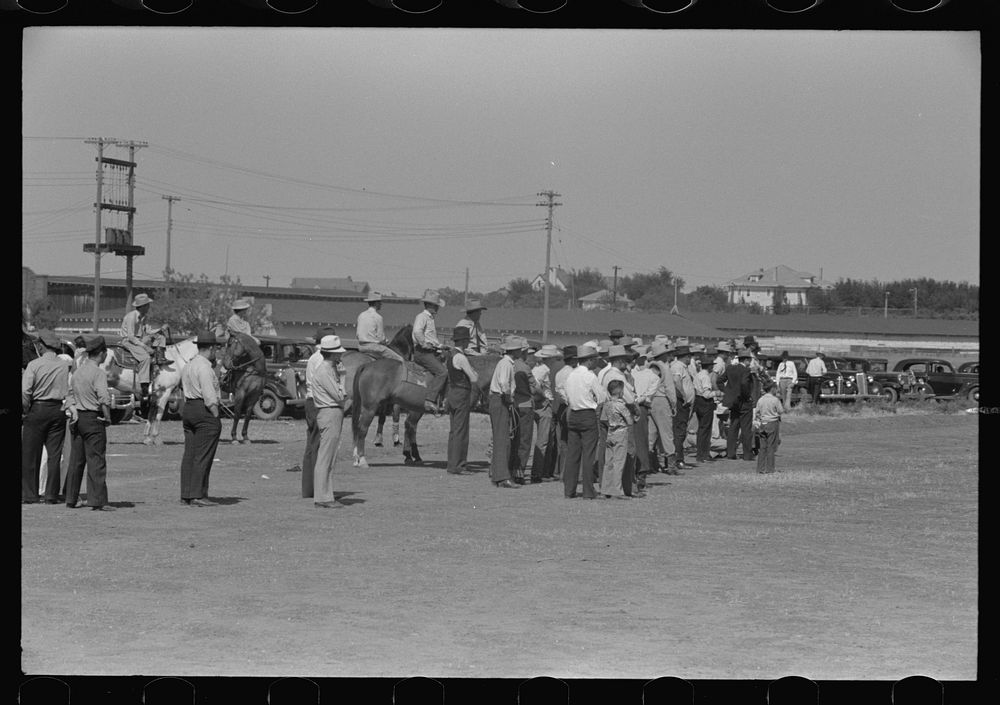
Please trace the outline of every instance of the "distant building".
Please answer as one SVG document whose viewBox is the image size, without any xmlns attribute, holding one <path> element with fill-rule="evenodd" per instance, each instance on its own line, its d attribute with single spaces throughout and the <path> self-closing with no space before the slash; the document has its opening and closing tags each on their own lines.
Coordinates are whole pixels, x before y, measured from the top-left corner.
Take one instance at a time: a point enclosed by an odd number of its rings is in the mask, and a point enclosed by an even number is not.
<svg viewBox="0 0 1000 705">
<path fill-rule="evenodd" d="M 616 296 L 613 292 L 606 289 L 603 289 L 579 298 L 578 303 L 580 308 L 585 311 L 604 310 L 611 310 L 612 306 L 619 311 L 630 311 L 634 310 L 635 306 L 634 302 L 628 298 L 625 294 L 620 292 Z"/>
<path fill-rule="evenodd" d="M 809 298 L 811 293 L 833 289 L 833 284 L 823 280 L 808 272 L 798 271 L 784 265 L 779 265 L 771 267 L 758 269 L 727 283 L 729 304 L 746 305 L 757 304 L 767 311 L 773 307 L 775 293 L 780 286 L 784 289 L 784 303 L 790 306 L 805 306 L 810 303 Z"/>
<path fill-rule="evenodd" d="M 569 291 L 572 283 L 572 274 L 558 267 L 550 268 L 549 275 L 549 283 L 550 289 L 557 289 L 565 292 Z M 544 287 L 545 278 L 543 274 L 538 274 L 531 282 L 531 286 L 534 291 L 541 291 Z"/>
<path fill-rule="evenodd" d="M 342 292 L 353 291 L 360 294 L 367 294 L 370 289 L 368 282 L 360 281 L 355 281 L 349 276 L 345 278 L 293 278 L 289 288 L 296 289 L 314 289 L 340 291 Z"/>
</svg>

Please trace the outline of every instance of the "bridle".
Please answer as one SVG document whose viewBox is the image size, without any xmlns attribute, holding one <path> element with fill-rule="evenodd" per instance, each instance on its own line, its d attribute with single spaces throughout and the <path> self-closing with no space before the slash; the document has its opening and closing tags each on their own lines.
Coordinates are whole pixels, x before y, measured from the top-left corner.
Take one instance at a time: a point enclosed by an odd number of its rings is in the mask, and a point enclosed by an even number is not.
<svg viewBox="0 0 1000 705">
<path fill-rule="evenodd" d="M 244 362 L 239 364 L 234 364 L 227 368 L 232 372 L 243 370 L 247 367 L 264 358 L 264 354 L 262 350 L 257 356 L 252 356 Z M 259 374 L 259 370 L 252 369 L 246 372 L 248 374 Z M 233 339 L 239 342 L 238 339 Z"/>
</svg>

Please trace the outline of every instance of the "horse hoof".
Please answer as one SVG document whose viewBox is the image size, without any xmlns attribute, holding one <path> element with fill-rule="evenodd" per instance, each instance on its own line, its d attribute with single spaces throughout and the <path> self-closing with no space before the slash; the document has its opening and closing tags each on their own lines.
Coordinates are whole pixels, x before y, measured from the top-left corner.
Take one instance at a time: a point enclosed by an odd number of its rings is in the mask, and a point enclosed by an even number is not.
<svg viewBox="0 0 1000 705">
<path fill-rule="evenodd" d="M 239 441 L 238 440 L 234 438 L 231 442 L 232 445 L 238 445 L 239 443 Z"/>
<path fill-rule="evenodd" d="M 359 467 L 359 462 L 360 462 L 358 458 L 354 458 L 352 462 L 352 466 L 355 467 Z"/>
<path fill-rule="evenodd" d="M 365 458 L 362 457 L 357 464 L 357 467 L 364 468 L 368 468 L 369 466 Z"/>
<path fill-rule="evenodd" d="M 162 445 L 162 440 L 157 436 L 158 437 L 154 437 L 153 442 L 154 445 L 158 446 Z"/>
<path fill-rule="evenodd" d="M 393 443 L 394 447 L 398 447 L 402 445 L 402 443 L 398 436 L 393 438 Z"/>
<path fill-rule="evenodd" d="M 244 438 L 239 441 L 239 443 L 245 445 L 249 445 L 251 442 L 249 438 Z"/>
<path fill-rule="evenodd" d="M 376 447 L 383 447 L 383 443 L 381 439 L 376 439 L 373 444 Z"/>
<path fill-rule="evenodd" d="M 149 446 L 154 445 L 154 441 L 153 439 L 149 437 L 145 437 L 142 442 L 145 445 Z"/>
</svg>

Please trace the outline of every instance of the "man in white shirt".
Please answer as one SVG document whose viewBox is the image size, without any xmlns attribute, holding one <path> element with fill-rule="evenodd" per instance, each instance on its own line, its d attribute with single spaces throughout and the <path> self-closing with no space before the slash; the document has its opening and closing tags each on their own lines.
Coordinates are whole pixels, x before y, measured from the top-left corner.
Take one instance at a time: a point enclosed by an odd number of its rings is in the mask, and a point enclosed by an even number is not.
<svg viewBox="0 0 1000 705">
<path fill-rule="evenodd" d="M 631 373 L 634 387 L 637 412 L 637 420 L 634 426 L 637 467 L 635 473 L 638 488 L 641 492 L 646 487 L 646 477 L 652 468 L 649 445 L 649 437 L 650 411 L 652 399 L 660 380 L 658 373 L 646 364 L 649 347 L 641 344 L 636 346 L 632 349 L 638 355 L 635 366 Z"/>
<path fill-rule="evenodd" d="M 382 305 L 382 296 L 379 292 L 371 291 L 365 299 L 369 307 L 358 315 L 356 327 L 356 337 L 358 341 L 358 350 L 403 362 L 403 357 L 386 345 L 383 318 L 380 313 Z"/>
<path fill-rule="evenodd" d="M 568 412 L 567 428 L 568 432 L 567 457 L 563 475 L 565 498 L 575 498 L 578 479 L 582 479 L 584 499 L 594 499 L 598 496 L 594 487 L 598 433 L 597 407 L 606 400 L 607 394 L 600 386 L 593 371 L 598 365 L 598 354 L 596 348 L 585 345 L 579 348 L 577 354 L 579 364 L 568 376 L 565 383 Z"/>
<path fill-rule="evenodd" d="M 606 392 L 610 382 L 617 379 L 623 383 L 622 399 L 632 414 L 637 413 L 635 385 L 632 375 L 628 370 L 632 355 L 625 346 L 614 345 L 608 350 L 609 368 L 603 379 L 602 386 Z M 636 444 L 635 423 L 628 426 L 626 437 L 626 459 L 622 475 L 622 488 L 626 496 L 643 496 L 633 492 L 633 484 L 635 484 Z M 605 448 L 607 430 L 599 425 L 599 451 Z M 602 474 L 603 472 L 603 463 L 598 463 Z"/>
<path fill-rule="evenodd" d="M 676 463 L 673 474 L 681 474 L 677 471 L 686 469 L 690 466 L 684 463 L 684 445 L 686 441 L 688 422 L 695 398 L 694 383 L 689 371 L 691 352 L 688 346 L 682 345 L 675 348 L 676 359 L 669 365 L 675 387 L 677 402 L 673 425 L 674 451 Z"/>
<path fill-rule="evenodd" d="M 320 432 L 317 425 L 317 410 L 313 397 L 313 381 L 316 369 L 323 364 L 324 359 L 320 349 L 320 342 L 325 336 L 337 334 L 333 328 L 326 327 L 318 329 L 314 338 L 315 345 L 313 353 L 307 361 L 305 371 L 306 378 L 304 412 L 307 431 L 307 438 L 302 463 L 301 493 L 303 498 L 312 498 L 314 494 L 314 474 L 315 462 L 320 440 Z"/>
<path fill-rule="evenodd" d="M 447 465 L 447 472 L 451 474 L 462 474 L 466 471 L 469 441 L 469 419 L 471 411 L 472 391 L 478 380 L 478 375 L 472 368 L 463 351 L 468 345 L 470 336 L 469 328 L 457 327 L 453 330 L 452 337 L 454 347 L 450 349 L 446 365 L 449 382 L 447 390 L 447 397 L 449 413 L 449 427 Z"/>
<path fill-rule="evenodd" d="M 669 475 L 673 464 L 670 459 L 674 454 L 673 419 L 677 405 L 676 389 L 668 362 L 672 358 L 673 346 L 657 339 L 652 345 L 648 354 L 650 359 L 649 366 L 659 372 L 659 382 L 652 396 L 650 407 L 649 446 L 652 462 L 655 455 L 656 442 L 659 441 L 664 455 L 663 470 Z"/>
<path fill-rule="evenodd" d="M 414 344 L 413 361 L 429 372 L 433 376 L 428 382 L 425 403 L 425 410 L 440 416 L 438 401 L 447 379 L 447 371 L 443 363 L 436 356 L 443 346 L 437 336 L 434 318 L 443 302 L 435 290 L 427 290 L 422 299 L 424 309 L 414 318 L 412 338 Z"/>
<path fill-rule="evenodd" d="M 789 359 L 789 352 L 786 350 L 781 353 L 781 361 L 778 365 L 775 376 L 778 386 L 778 397 L 782 400 L 785 409 L 790 408 L 792 392 L 797 381 L 797 368 L 793 361 Z"/>
<path fill-rule="evenodd" d="M 470 331 L 470 339 L 467 348 L 463 351 L 467 354 L 480 355 L 489 351 L 488 340 L 485 332 L 482 327 L 481 320 L 482 312 L 488 309 L 477 299 L 470 299 L 466 305 L 466 317 L 458 321 L 455 327 L 467 327 Z"/>
<path fill-rule="evenodd" d="M 180 470 L 181 502 L 188 506 L 215 506 L 208 498 L 209 475 L 219 441 L 221 426 L 219 415 L 220 392 L 218 379 L 213 369 L 218 342 L 214 332 L 200 332 L 195 340 L 199 353 L 181 369 L 181 386 L 184 393 L 185 401 L 182 411 L 182 422 L 184 430 L 184 450 Z"/>
<path fill-rule="evenodd" d="M 808 382 L 809 390 L 813 404 L 818 403 L 824 375 L 828 372 L 824 360 L 824 355 L 821 351 L 817 351 L 814 358 L 809 361 L 805 371 L 808 376 Z"/>
<path fill-rule="evenodd" d="M 556 459 L 555 427 L 553 421 L 555 409 L 555 396 L 553 388 L 550 364 L 552 359 L 562 357 L 562 353 L 555 345 L 545 344 L 534 354 L 538 362 L 532 369 L 532 374 L 538 386 L 533 401 L 535 432 L 535 439 L 531 471 L 531 482 L 535 483 L 554 479 Z"/>
<path fill-rule="evenodd" d="M 514 380 L 514 358 L 520 356 L 522 348 L 522 340 L 515 337 L 506 340 L 501 346 L 504 354 L 495 367 L 490 386 L 489 408 L 492 431 L 493 447 L 490 469 L 490 479 L 497 488 L 519 488 L 520 486 L 512 481 L 512 458 L 516 459 L 517 437 L 511 438 L 511 414 L 517 411 L 513 408 Z"/>
<path fill-rule="evenodd" d="M 565 465 L 568 439 L 567 419 L 569 406 L 566 397 L 565 383 L 568 377 L 578 365 L 576 357 L 577 353 L 577 345 L 564 346 L 562 351 L 564 364 L 555 375 L 554 386 L 554 395 L 557 403 L 555 418 L 557 429 L 557 439 L 558 455 L 554 477 L 558 479 L 562 478 Z"/>
</svg>

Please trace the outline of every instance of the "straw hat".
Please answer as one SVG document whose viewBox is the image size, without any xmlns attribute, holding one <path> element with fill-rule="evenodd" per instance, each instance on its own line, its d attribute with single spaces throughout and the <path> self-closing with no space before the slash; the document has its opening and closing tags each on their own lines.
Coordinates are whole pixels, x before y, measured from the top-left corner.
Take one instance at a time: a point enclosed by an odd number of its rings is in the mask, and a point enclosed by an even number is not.
<svg viewBox="0 0 1000 705">
<path fill-rule="evenodd" d="M 369 303 L 382 301 L 382 294 L 376 291 L 372 291 L 365 297 L 364 301 Z"/>
<path fill-rule="evenodd" d="M 597 356 L 599 351 L 594 347 L 586 344 L 579 347 L 577 352 L 576 359 L 581 360 L 591 359 Z"/>
<path fill-rule="evenodd" d="M 327 335 L 322 338 L 320 344 L 320 352 L 333 352 L 338 353 L 345 352 L 345 348 L 342 346 L 340 337 L 336 335 Z"/>
<path fill-rule="evenodd" d="M 237 311 L 251 308 L 251 304 L 244 299 L 240 298 L 233 302 L 231 308 L 235 311 Z"/>
<path fill-rule="evenodd" d="M 535 354 L 537 358 L 546 358 L 561 357 L 563 353 L 559 349 L 558 347 L 552 344 L 544 344 Z"/>
<path fill-rule="evenodd" d="M 440 295 L 436 290 L 429 289 L 425 291 L 425 292 L 421 300 L 422 302 L 440 306 L 442 305 L 442 301 Z"/>
<path fill-rule="evenodd" d="M 466 313 L 473 312 L 479 310 L 487 310 L 487 307 L 483 305 L 481 301 L 477 299 L 470 299 L 467 304 L 465 310 Z"/>
<path fill-rule="evenodd" d="M 670 350 L 665 342 L 661 340 L 655 340 L 649 348 L 647 358 L 656 358 L 669 352 Z"/>
<path fill-rule="evenodd" d="M 716 352 L 732 352 L 732 349 L 728 342 L 728 341 L 723 340 L 718 342 L 715 348 Z"/>
<path fill-rule="evenodd" d="M 522 350 L 524 346 L 521 339 L 516 337 L 512 337 L 505 340 L 501 345 L 501 349 L 506 352 Z"/>
<path fill-rule="evenodd" d="M 630 358 L 631 355 L 624 345 L 611 345 L 608 354 L 609 359 L 624 358 Z"/>
<path fill-rule="evenodd" d="M 135 296 L 132 304 L 135 309 L 139 307 L 153 302 L 153 299 L 146 294 L 142 293 Z"/>
<path fill-rule="evenodd" d="M 197 335 L 195 342 L 197 346 L 214 345 L 220 345 L 221 343 L 216 335 L 214 331 L 200 331 Z"/>
</svg>

